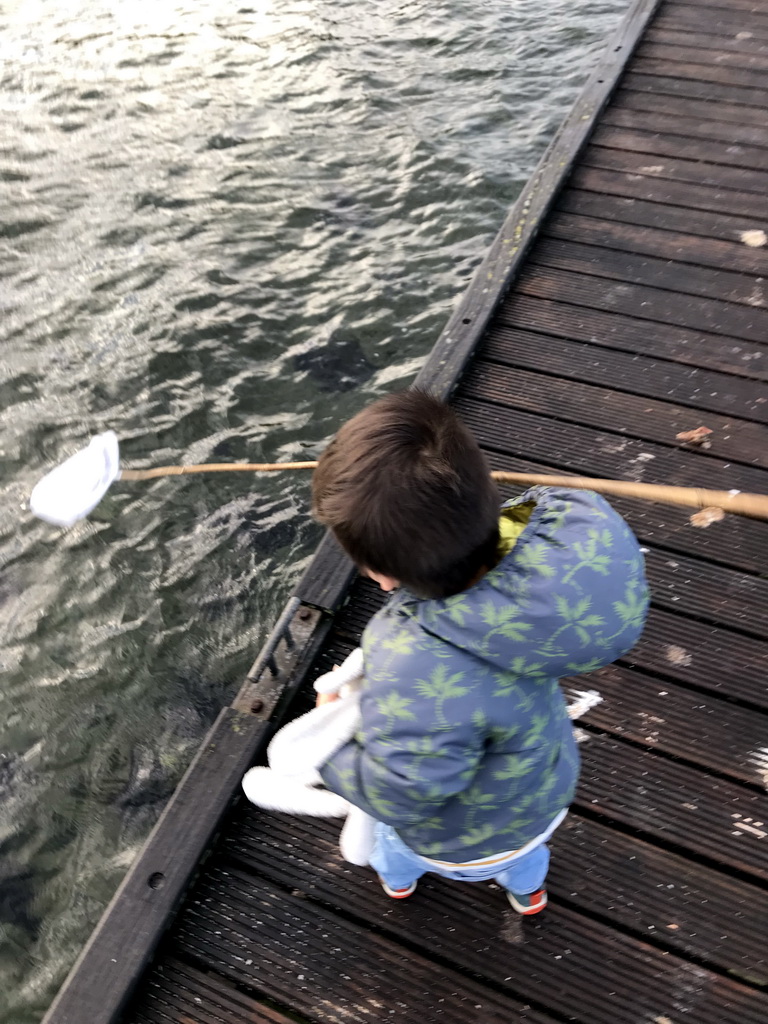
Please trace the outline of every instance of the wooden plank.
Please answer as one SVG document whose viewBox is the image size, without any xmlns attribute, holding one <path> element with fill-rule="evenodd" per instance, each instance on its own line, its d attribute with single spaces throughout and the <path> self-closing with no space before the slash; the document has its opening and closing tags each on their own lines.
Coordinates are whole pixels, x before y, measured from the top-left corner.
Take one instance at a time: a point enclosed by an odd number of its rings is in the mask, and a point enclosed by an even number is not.
<svg viewBox="0 0 768 1024">
<path fill-rule="evenodd" d="M 748 31 L 738 30 L 727 33 L 718 33 L 707 19 L 701 19 L 698 26 L 693 31 L 686 29 L 679 30 L 657 23 L 652 24 L 643 36 L 644 43 L 654 43 L 669 46 L 700 49 L 722 53 L 733 53 L 747 55 L 768 56 L 768 40 L 756 38 Z"/>
<path fill-rule="evenodd" d="M 765 767 L 761 767 L 759 752 L 763 749 L 768 728 L 768 715 L 734 705 L 725 699 L 714 698 L 659 679 L 623 665 L 612 665 L 593 674 L 586 680 L 580 677 L 562 682 L 567 693 L 577 694 L 587 689 L 597 691 L 603 699 L 578 725 L 583 730 L 585 723 L 590 727 L 586 742 L 594 730 L 631 741 L 637 745 L 683 760 L 689 765 L 706 772 L 715 772 L 735 782 L 764 788 Z"/>
<path fill-rule="evenodd" d="M 624 70 L 626 64 L 660 0 L 635 0 L 615 32 L 607 41 L 601 57 L 578 98 L 521 193 L 441 334 L 427 362 L 417 376 L 415 384 L 443 397 L 449 395 L 470 355 L 485 329 L 500 298 L 515 277 L 541 222 L 575 162 Z"/>
<path fill-rule="evenodd" d="M 641 164 L 642 172 L 638 168 L 637 155 L 603 147 L 595 147 L 588 150 L 579 168 L 572 177 L 572 186 L 640 200 L 645 200 L 747 218 L 751 227 L 762 218 L 768 218 L 768 198 L 755 193 L 741 192 L 720 186 L 686 181 L 684 176 L 691 173 L 690 160 L 671 167 L 669 161 L 665 160 L 662 171 L 658 170 L 658 164 Z M 680 176 L 680 182 L 666 177 L 671 168 L 671 174 Z"/>
<path fill-rule="evenodd" d="M 727 275 L 737 272 L 749 276 L 749 281 L 768 275 L 768 248 L 748 246 L 740 241 L 723 241 L 704 236 L 674 230 L 671 223 L 668 228 L 621 221 L 612 221 L 609 216 L 602 218 L 581 214 L 574 214 L 563 211 L 555 214 L 549 218 L 543 232 L 548 237 L 614 249 L 634 255 L 646 255 L 677 263 L 684 263 L 713 269 L 718 272 L 725 270 Z M 663 222 L 663 212 L 659 209 L 657 216 Z M 749 288 L 748 295 L 753 298 L 755 293 Z M 676 275 L 677 270 L 670 267 L 670 272 Z M 651 214 L 642 219 L 650 219 Z"/>
<path fill-rule="evenodd" d="M 690 956 L 712 968 L 761 983 L 768 977 L 761 937 L 768 904 L 768 894 L 748 883 L 729 879 L 722 874 L 572 812 L 552 840 L 553 857 L 548 886 L 552 903 L 545 916 L 561 904 L 608 921 L 644 941 L 651 937 L 660 948 Z M 366 917 L 374 927 L 384 928 L 396 939 L 411 939 L 410 917 L 387 911 L 367 870 L 348 868 L 338 854 L 338 824 L 304 818 L 298 835 L 294 820 L 282 814 L 258 819 L 246 812 L 235 821 L 224 842 L 231 858 L 279 884 L 290 885 L 292 878 L 301 878 L 310 897 L 341 906 L 358 917 Z M 509 952 L 504 925 L 498 933 L 498 897 L 481 886 L 465 887 L 427 875 L 419 886 L 419 917 L 434 924 L 418 933 L 426 954 L 461 958 L 463 967 L 496 973 L 481 957 L 488 957 L 499 966 Z M 530 940 L 529 921 L 519 927 L 513 945 Z M 464 951 L 450 948 L 453 929 L 465 936 Z"/>
<path fill-rule="evenodd" d="M 768 651 L 764 642 L 729 630 L 653 607 L 649 613 L 645 631 L 637 645 L 623 661 L 674 682 L 685 684 L 703 693 L 726 697 L 763 711 L 768 710 Z"/>
<path fill-rule="evenodd" d="M 628 87 L 618 90 L 613 96 L 611 106 L 622 108 L 655 112 L 704 121 L 716 121 L 734 125 L 746 125 L 764 128 L 766 120 L 764 109 L 721 100 L 689 98 L 683 95 L 664 93 L 661 89 L 653 90 L 646 88 L 632 88 L 630 83 L 636 80 L 628 76 L 624 84 Z M 642 78 L 643 83 L 660 81 L 659 80 Z"/>
<path fill-rule="evenodd" d="M 731 190 L 737 193 L 752 193 L 764 197 L 765 175 L 749 170 L 712 164 L 703 160 L 683 159 L 665 154 L 646 153 L 637 149 L 637 145 L 651 146 L 651 138 L 608 127 L 602 132 L 596 132 L 593 141 L 582 162 L 584 166 L 624 171 L 640 179 L 647 176 L 717 189 L 724 194 Z M 668 137 L 659 137 L 659 148 L 669 149 Z M 762 200 L 756 198 L 757 210 Z"/>
<path fill-rule="evenodd" d="M 768 984 L 768 967 L 762 940 L 768 908 L 768 894 L 764 891 L 619 832 L 577 814 L 571 814 L 552 841 L 553 859 L 548 885 L 553 897 L 599 916 L 606 916 L 614 923 L 667 947 L 723 970 L 731 976 L 759 985 Z"/>
<path fill-rule="evenodd" d="M 674 324 L 690 330 L 722 335 L 731 340 L 731 350 L 740 349 L 739 357 L 754 355 L 755 366 L 762 365 L 762 344 L 768 336 L 764 326 L 766 310 L 695 296 L 689 296 L 666 289 L 620 281 L 613 285 L 606 285 L 606 278 L 548 266 L 534 265 L 532 261 L 517 282 L 516 293 L 547 299 L 551 299 L 604 311 L 612 310 L 621 315 L 662 324 Z"/>
<path fill-rule="evenodd" d="M 764 852 L 765 823 L 768 818 L 768 794 L 709 775 L 689 766 L 637 748 L 610 737 L 592 735 L 588 742 L 581 743 L 582 773 L 575 806 L 621 824 L 647 839 L 652 839 L 679 853 L 729 872 L 739 872 L 749 881 L 765 881 L 768 877 L 768 864 Z"/>
<path fill-rule="evenodd" d="M 695 8 L 699 10 L 702 18 L 710 16 L 710 11 L 701 11 L 702 8 L 713 9 L 711 13 L 716 15 L 725 12 L 732 13 L 737 11 L 742 12 L 746 15 L 765 12 L 765 7 L 761 0 L 694 0 Z M 674 11 L 682 7 L 687 7 L 691 5 L 683 0 L 677 0 L 669 4 L 667 9 Z"/>
<path fill-rule="evenodd" d="M 110 1024 L 116 1020 L 153 954 L 167 921 L 174 911 L 203 850 L 216 832 L 242 777 L 267 736 L 265 723 L 250 715 L 227 708 L 222 711 L 148 839 L 138 859 L 133 864 L 45 1016 L 44 1024 Z"/>
<path fill-rule="evenodd" d="M 587 425 L 626 434 L 636 439 L 653 441 L 678 450 L 682 447 L 676 439 L 677 434 L 703 424 L 701 413 L 682 406 L 608 387 L 600 387 L 578 381 L 476 359 L 467 370 L 462 381 L 461 393 L 468 398 L 530 411 L 564 423 Z M 707 455 L 768 469 L 768 427 L 763 424 L 729 418 L 710 412 L 704 418 L 708 427 L 713 430 Z M 702 476 L 706 476 L 706 465 L 701 465 Z M 768 476 L 763 483 L 768 486 Z"/>
<path fill-rule="evenodd" d="M 676 134 L 658 134 L 614 127 L 608 124 L 601 125 L 592 136 L 592 143 L 596 146 L 623 149 L 639 155 L 674 158 L 676 167 L 681 161 L 700 162 L 706 177 L 693 179 L 705 184 L 719 184 L 723 187 L 734 187 L 740 191 L 759 191 L 766 187 L 766 157 L 764 149 L 742 145 L 731 146 L 713 141 L 708 143 Z"/>
<path fill-rule="evenodd" d="M 718 320 L 723 331 L 739 337 L 755 337 L 761 333 L 763 341 L 768 338 L 768 306 L 763 308 L 766 298 L 764 281 L 760 276 L 692 266 L 685 263 L 649 257 L 596 245 L 590 245 L 544 237 L 539 241 L 530 262 L 531 268 L 548 267 L 616 281 L 626 284 L 666 290 L 685 301 L 685 296 L 697 296 L 716 302 Z"/>
<path fill-rule="evenodd" d="M 289 1017 L 275 1008 L 252 998 L 213 975 L 199 970 L 173 957 L 166 957 L 149 972 L 141 997 L 129 1010 L 121 1024 L 167 1024 L 168 1020 L 180 1024 L 241 1024 L 246 1021 L 250 1024 L 309 1024 L 309 1018 L 299 1018 L 293 1012 Z"/>
<path fill-rule="evenodd" d="M 745 419 L 766 423 L 768 416 L 764 402 L 760 402 L 764 388 L 762 384 L 737 377 L 706 371 L 629 352 L 615 351 L 597 344 L 586 345 L 540 333 L 510 328 L 500 324 L 490 331 L 478 355 L 484 359 L 514 367 L 556 375 L 562 383 L 572 380 L 609 387 L 613 384 L 615 390 L 648 397 L 664 394 L 681 406 L 695 410 L 702 422 L 715 410 L 727 418 L 729 411 L 741 413 Z M 690 411 L 685 411 L 686 418 L 694 414 Z"/>
<path fill-rule="evenodd" d="M 532 330 L 539 333 L 588 343 L 602 348 L 633 353 L 693 367 L 697 372 L 705 374 L 710 371 L 763 381 L 768 380 L 768 350 L 757 345 L 748 345 L 716 335 L 659 323 L 650 327 L 648 321 L 630 316 L 624 316 L 555 299 L 537 298 L 515 292 L 505 303 L 495 330 L 502 332 L 507 324 L 510 329 Z M 592 286 L 589 295 L 598 290 Z"/>
<path fill-rule="evenodd" d="M 655 605 L 709 622 L 714 625 L 730 627 L 761 640 L 768 636 L 768 578 L 714 565 L 703 558 L 692 558 L 658 548 L 649 548 L 646 557 L 647 572 Z M 761 573 L 761 567 L 758 560 L 753 560 L 753 573 Z"/>
<path fill-rule="evenodd" d="M 708 66 L 714 60 L 709 52 L 692 46 L 678 46 L 644 40 L 637 50 L 637 58 L 642 59 L 658 60 L 674 66 L 671 71 L 674 75 L 678 64 Z M 717 68 L 729 69 L 734 68 L 741 75 L 749 75 L 759 80 L 762 72 L 768 71 L 768 57 L 758 53 L 732 52 L 724 48 L 717 54 Z"/>
<path fill-rule="evenodd" d="M 663 62 L 635 61 L 622 79 L 623 88 L 637 92 L 646 92 L 656 95 L 678 96 L 698 100 L 710 101 L 716 104 L 729 103 L 745 108 L 745 112 L 751 108 L 758 114 L 764 110 L 766 101 L 766 89 L 756 87 L 754 80 L 751 87 L 703 79 L 700 75 L 681 75 L 677 65 L 672 72 L 671 67 Z"/>
<path fill-rule="evenodd" d="M 705 26 L 708 33 L 712 33 L 719 37 L 735 37 L 742 33 L 748 33 L 752 39 L 768 40 L 768 13 L 763 6 L 755 5 L 753 12 L 739 11 L 723 5 L 720 10 L 710 10 L 703 19 L 700 7 L 695 4 L 676 4 L 665 4 L 657 14 L 653 23 L 653 28 L 683 32 L 699 32 Z"/>
<path fill-rule="evenodd" d="M 301 930 L 301 940 L 285 951 L 284 969 L 293 985 L 295 1002 L 303 1009 L 304 985 L 324 994 L 319 1006 L 326 1021 L 369 1022 L 372 1008 L 387 1020 L 390 1007 L 401 1021 L 418 1024 L 429 1018 L 450 1021 L 473 1019 L 508 1024 L 516 1010 L 492 992 L 508 992 L 510 1000 L 529 1000 L 541 1010 L 590 1024 L 614 1024 L 653 1020 L 680 1007 L 695 1008 L 697 1024 L 722 1024 L 723 1019 L 737 1019 L 744 1024 L 762 1024 L 768 1003 L 764 994 L 700 968 L 583 917 L 561 906 L 548 909 L 546 922 L 507 923 L 511 910 L 504 910 L 501 893 L 477 888 L 477 899 L 485 911 L 478 930 L 478 917 L 441 907 L 439 925 L 418 898 L 397 907 L 396 917 L 408 925 L 410 951 L 395 960 L 388 940 L 363 926 L 348 936 L 341 917 L 331 918 L 318 902 L 289 893 L 250 874 L 234 870 L 225 873 L 213 869 L 210 884 L 200 887 L 200 899 L 182 933 L 185 949 L 199 951 L 204 935 L 227 971 L 247 985 L 259 978 L 258 960 L 247 966 L 248 938 L 256 928 L 284 937 Z M 463 995 L 472 983 L 454 971 L 446 983 L 437 964 L 429 977 L 422 957 L 412 949 L 429 949 L 437 944 L 436 925 L 443 934 L 443 954 L 493 984 L 481 987 L 476 997 Z M 362 909 L 357 899 L 348 916 L 360 919 Z M 593 985 L 594 964 L 600 963 L 601 985 Z M 329 958 L 322 946 L 331 939 L 336 956 Z M 381 917 L 381 909 L 365 914 L 368 920 Z M 295 984 L 296 973 L 304 974 L 303 987 Z M 282 992 L 286 982 L 274 977 Z M 339 973 L 346 983 L 340 994 Z"/>
<path fill-rule="evenodd" d="M 586 169 L 579 177 L 580 182 L 593 182 L 595 189 L 571 187 L 563 192 L 557 206 L 558 211 L 597 219 L 636 225 L 683 235 L 710 240 L 716 239 L 729 244 L 716 250 L 726 266 L 733 267 L 732 260 L 742 254 L 747 246 L 741 240 L 743 233 L 754 229 L 756 222 L 755 212 L 740 217 L 656 201 L 611 194 L 606 195 L 600 188 L 600 176 L 614 178 L 612 173 Z M 745 264 L 749 273 L 768 262 L 768 250 L 762 248 L 756 262 Z M 689 192 L 689 187 L 671 185 L 682 192 Z"/>
<path fill-rule="evenodd" d="M 661 395 L 678 404 L 699 411 L 703 423 L 708 412 L 717 412 L 724 416 L 734 415 L 768 424 L 768 405 L 764 383 L 669 362 L 631 352 L 615 351 L 598 344 L 584 344 L 530 331 L 512 329 L 500 323 L 490 330 L 477 354 L 481 358 L 515 367 L 550 373 L 565 381 L 571 379 L 650 397 Z"/>
<path fill-rule="evenodd" d="M 213 866 L 197 886 L 178 924 L 178 949 L 248 989 L 260 992 L 310 1019 L 343 1024 L 369 1024 L 372 1019 L 401 1021 L 410 1024 L 437 1019 L 448 1024 L 463 1024 L 477 1017 L 492 1024 L 508 1024 L 513 1018 L 537 1024 L 553 1024 L 547 1014 L 530 1009 L 513 992 L 497 993 L 470 977 L 451 972 L 416 951 L 417 943 L 410 943 L 407 951 L 390 939 L 305 897 L 305 889 L 312 876 L 294 876 L 291 891 L 236 868 Z"/>
<path fill-rule="evenodd" d="M 600 124 L 626 128 L 635 131 L 644 131 L 704 140 L 708 143 L 707 154 L 712 151 L 711 143 L 756 147 L 759 151 L 768 148 L 768 126 L 743 125 L 729 121 L 700 115 L 695 118 L 689 115 L 679 115 L 658 110 L 651 112 L 633 109 L 625 109 L 617 105 L 610 107 L 604 114 Z M 758 169 L 766 165 L 757 164 Z M 768 153 L 763 155 L 768 161 Z"/>
<path fill-rule="evenodd" d="M 723 301 L 719 314 L 722 324 L 732 323 L 730 330 L 737 334 L 740 323 L 758 324 L 767 332 L 762 336 L 768 339 L 768 309 L 762 308 L 765 298 L 763 280 L 757 270 L 749 274 L 692 265 L 678 260 L 649 258 L 633 252 L 545 237 L 539 243 L 530 261 L 532 266 L 545 266 L 582 273 L 628 284 L 665 289 L 678 295 L 694 295 Z M 735 304 L 753 307 L 748 311 L 731 307 Z M 620 226 L 610 229 L 621 232 Z M 643 232 L 637 230 L 638 240 Z"/>
<path fill-rule="evenodd" d="M 693 61 L 684 63 L 671 59 L 672 54 L 666 54 L 664 58 L 660 58 L 638 53 L 628 67 L 629 71 L 637 74 L 661 76 L 665 78 L 687 79 L 694 82 L 717 83 L 727 86 L 744 86 L 743 92 L 750 94 L 744 96 L 743 103 L 759 103 L 758 97 L 764 94 L 764 85 L 759 73 L 751 70 L 743 70 L 737 67 L 724 67 L 713 62 L 702 63 Z"/>
</svg>

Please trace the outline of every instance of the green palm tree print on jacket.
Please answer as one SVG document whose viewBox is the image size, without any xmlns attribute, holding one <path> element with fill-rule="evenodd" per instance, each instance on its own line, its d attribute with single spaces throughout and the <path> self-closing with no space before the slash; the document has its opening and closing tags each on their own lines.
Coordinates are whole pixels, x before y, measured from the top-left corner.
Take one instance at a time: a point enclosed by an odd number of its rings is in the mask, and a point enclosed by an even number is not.
<svg viewBox="0 0 768 1024">
<path fill-rule="evenodd" d="M 599 495 L 581 490 L 535 488 L 502 508 L 501 514 L 522 504 L 531 505 L 530 519 L 514 545 L 476 585 L 446 600 L 421 600 L 402 589 L 371 619 L 364 633 L 365 681 L 361 698 L 362 727 L 355 740 L 342 747 L 320 771 L 327 786 L 396 830 L 409 847 L 427 857 L 459 862 L 517 849 L 535 837 L 573 800 L 580 762 L 559 681 L 564 676 L 593 671 L 631 650 L 643 629 L 648 603 L 643 557 L 628 525 Z"/>
</svg>

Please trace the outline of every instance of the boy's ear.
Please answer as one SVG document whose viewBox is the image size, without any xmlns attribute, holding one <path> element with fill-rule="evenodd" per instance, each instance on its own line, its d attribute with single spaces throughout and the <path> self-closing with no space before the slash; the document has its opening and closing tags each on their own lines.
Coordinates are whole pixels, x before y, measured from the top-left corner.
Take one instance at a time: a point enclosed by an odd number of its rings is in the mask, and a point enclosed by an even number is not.
<svg viewBox="0 0 768 1024">
<path fill-rule="evenodd" d="M 362 568 L 361 572 L 369 578 L 376 582 L 384 592 L 390 592 L 396 589 L 400 586 L 400 581 L 393 577 L 378 573 L 368 569 Z"/>
</svg>

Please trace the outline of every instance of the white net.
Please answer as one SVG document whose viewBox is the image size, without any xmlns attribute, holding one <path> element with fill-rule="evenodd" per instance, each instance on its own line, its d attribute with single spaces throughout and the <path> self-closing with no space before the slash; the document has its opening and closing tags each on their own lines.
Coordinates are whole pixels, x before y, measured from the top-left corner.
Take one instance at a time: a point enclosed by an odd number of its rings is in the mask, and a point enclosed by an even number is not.
<svg viewBox="0 0 768 1024">
<path fill-rule="evenodd" d="M 36 516 L 55 525 L 67 527 L 88 515 L 99 502 L 111 484 L 119 475 L 119 447 L 117 435 L 111 430 L 92 438 L 87 448 L 77 452 L 42 478 L 33 490 L 30 499 L 30 508 Z"/>
</svg>

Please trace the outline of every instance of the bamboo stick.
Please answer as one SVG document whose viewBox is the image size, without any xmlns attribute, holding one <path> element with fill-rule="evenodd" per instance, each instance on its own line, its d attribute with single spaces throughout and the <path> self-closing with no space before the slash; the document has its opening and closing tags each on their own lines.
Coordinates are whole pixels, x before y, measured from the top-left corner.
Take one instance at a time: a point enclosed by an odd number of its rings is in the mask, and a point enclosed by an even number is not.
<svg viewBox="0 0 768 1024">
<path fill-rule="evenodd" d="M 287 470 L 313 469 L 318 465 L 316 461 L 261 464 L 241 463 L 206 464 L 158 467 L 144 470 L 138 470 L 122 469 L 120 475 L 120 479 L 127 480 L 145 480 L 168 476 L 184 475 L 207 472 L 243 471 L 258 472 L 265 472 Z"/>
<path fill-rule="evenodd" d="M 698 488 L 642 483 L 594 478 L 499 472 L 493 472 L 492 476 L 499 482 L 516 483 L 528 486 L 541 485 L 593 490 L 598 493 L 616 496 L 629 497 L 697 508 L 717 507 L 727 512 L 754 518 L 768 518 L 768 496 L 730 491 L 718 491 Z"/>
<path fill-rule="evenodd" d="M 755 518 L 768 518 L 768 496 L 707 489 L 580 477 L 494 471 L 491 475 L 498 482 L 513 483 L 525 486 L 553 486 L 592 490 L 598 493 L 616 496 L 628 497 L 696 508 L 716 507 L 730 513 Z M 313 469 L 318 465 L 315 461 L 277 463 L 231 463 L 160 467 L 144 470 L 122 470 L 120 478 L 126 480 L 142 480 L 207 472 L 250 471 L 255 472 Z"/>
</svg>

